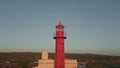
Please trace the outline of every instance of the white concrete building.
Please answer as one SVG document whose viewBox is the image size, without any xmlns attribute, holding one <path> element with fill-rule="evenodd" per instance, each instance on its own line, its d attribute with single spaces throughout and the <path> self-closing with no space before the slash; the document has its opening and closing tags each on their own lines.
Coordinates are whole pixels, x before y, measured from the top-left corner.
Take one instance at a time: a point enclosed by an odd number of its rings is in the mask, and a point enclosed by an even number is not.
<svg viewBox="0 0 120 68">
<path fill-rule="evenodd" d="M 48 59 L 48 52 L 47 51 L 43 51 L 42 54 L 42 59 L 38 60 L 38 66 L 36 67 L 32 67 L 35 68 L 54 68 L 54 60 L 52 59 Z M 77 68 L 77 63 L 78 65 L 77 60 L 75 60 L 65 59 L 65 68 Z"/>
</svg>

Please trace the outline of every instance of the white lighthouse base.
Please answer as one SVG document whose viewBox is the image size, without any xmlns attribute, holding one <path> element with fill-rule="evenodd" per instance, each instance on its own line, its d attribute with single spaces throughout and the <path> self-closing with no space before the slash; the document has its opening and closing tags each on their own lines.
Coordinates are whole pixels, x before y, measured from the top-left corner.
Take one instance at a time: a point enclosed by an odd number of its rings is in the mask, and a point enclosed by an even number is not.
<svg viewBox="0 0 120 68">
<path fill-rule="evenodd" d="M 41 58 L 43 59 L 38 60 L 38 66 L 32 68 L 54 68 L 54 60 L 52 59 L 47 59 L 49 58 L 45 59 Z M 65 68 L 77 68 L 78 62 L 77 64 L 77 60 L 65 59 Z M 47 52 L 43 52 L 41 53 L 46 53 L 46 56 L 45 54 L 41 54 L 44 55 L 45 57 L 48 56 Z"/>
</svg>

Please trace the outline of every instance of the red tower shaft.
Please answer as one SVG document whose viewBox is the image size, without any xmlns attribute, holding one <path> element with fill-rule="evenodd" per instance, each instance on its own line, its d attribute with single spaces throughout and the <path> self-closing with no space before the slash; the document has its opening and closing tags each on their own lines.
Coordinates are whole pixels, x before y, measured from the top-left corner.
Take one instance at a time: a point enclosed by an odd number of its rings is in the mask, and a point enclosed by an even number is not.
<svg viewBox="0 0 120 68">
<path fill-rule="evenodd" d="M 56 42 L 54 43 L 56 43 L 55 52 L 55 65 L 54 63 L 55 67 L 56 68 L 65 68 L 65 62 L 64 49 L 64 39 L 66 39 L 64 32 L 64 27 L 60 22 L 56 27 L 56 33 L 54 37 L 55 40 L 56 38 Z"/>
</svg>

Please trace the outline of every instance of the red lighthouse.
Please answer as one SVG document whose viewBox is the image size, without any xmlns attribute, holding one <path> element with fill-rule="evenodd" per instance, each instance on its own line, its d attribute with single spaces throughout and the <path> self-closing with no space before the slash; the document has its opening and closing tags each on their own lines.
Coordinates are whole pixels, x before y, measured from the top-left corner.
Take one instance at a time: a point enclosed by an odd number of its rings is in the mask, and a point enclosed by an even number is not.
<svg viewBox="0 0 120 68">
<path fill-rule="evenodd" d="M 66 39 L 64 31 L 64 27 L 61 23 L 60 21 L 59 23 L 56 27 L 56 32 L 54 38 L 56 41 L 55 40 L 56 45 L 55 50 L 55 62 L 54 66 L 56 66 L 53 68 L 65 68 L 65 62 L 64 49 L 64 39 Z"/>
</svg>

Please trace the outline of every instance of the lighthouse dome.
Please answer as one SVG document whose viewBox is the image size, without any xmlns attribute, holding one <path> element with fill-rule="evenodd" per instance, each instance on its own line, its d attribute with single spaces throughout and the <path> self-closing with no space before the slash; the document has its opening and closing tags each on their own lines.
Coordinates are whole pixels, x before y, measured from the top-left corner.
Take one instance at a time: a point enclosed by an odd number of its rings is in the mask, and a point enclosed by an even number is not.
<svg viewBox="0 0 120 68">
<path fill-rule="evenodd" d="M 60 21 L 59 24 L 55 27 L 58 28 L 64 28 L 64 24 L 63 26 Z"/>
</svg>

